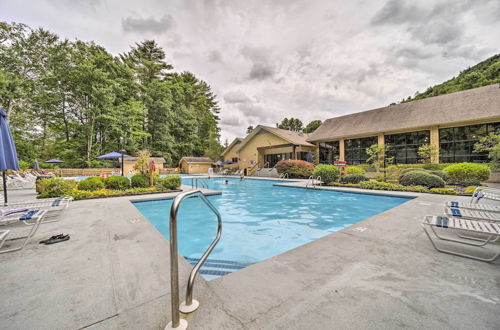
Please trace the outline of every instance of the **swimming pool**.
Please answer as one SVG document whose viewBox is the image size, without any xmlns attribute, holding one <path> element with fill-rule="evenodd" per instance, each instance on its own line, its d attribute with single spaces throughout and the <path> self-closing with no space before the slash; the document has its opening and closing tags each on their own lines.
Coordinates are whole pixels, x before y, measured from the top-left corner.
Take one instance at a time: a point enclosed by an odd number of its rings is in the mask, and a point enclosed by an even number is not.
<svg viewBox="0 0 500 330">
<path fill-rule="evenodd" d="M 249 179 L 241 181 L 237 178 L 213 178 L 208 180 L 210 189 L 221 191 L 222 194 L 208 197 L 222 215 L 223 226 L 221 239 L 200 272 L 207 279 L 218 277 L 292 249 L 354 224 L 369 217 L 406 202 L 409 198 L 362 194 L 272 186 L 279 181 Z M 178 215 L 178 223 L 179 251 L 188 261 L 194 264 L 213 240 L 216 233 L 216 218 L 199 198 L 188 198 L 182 202 Z M 157 229 L 165 238 L 169 238 L 169 212 L 173 200 L 157 200 L 133 203 L 138 209 Z M 183 184 L 190 184 L 190 180 L 183 179 Z"/>
</svg>

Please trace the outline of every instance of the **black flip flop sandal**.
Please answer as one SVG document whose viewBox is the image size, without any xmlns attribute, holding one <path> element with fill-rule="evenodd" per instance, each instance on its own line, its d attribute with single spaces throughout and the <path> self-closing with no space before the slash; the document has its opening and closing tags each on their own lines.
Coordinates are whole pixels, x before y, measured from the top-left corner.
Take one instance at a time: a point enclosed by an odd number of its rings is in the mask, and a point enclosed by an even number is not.
<svg viewBox="0 0 500 330">
<path fill-rule="evenodd" d="M 64 235 L 64 236 L 52 239 L 47 240 L 44 244 L 49 245 L 49 244 L 53 244 L 69 240 L 70 238 L 70 236 L 68 235 Z"/>
<path fill-rule="evenodd" d="M 46 239 L 39 242 L 39 244 L 45 244 L 47 241 L 59 238 L 63 238 L 64 236 L 68 236 L 63 234 L 59 234 L 57 235 L 52 236 L 48 239 Z"/>
</svg>

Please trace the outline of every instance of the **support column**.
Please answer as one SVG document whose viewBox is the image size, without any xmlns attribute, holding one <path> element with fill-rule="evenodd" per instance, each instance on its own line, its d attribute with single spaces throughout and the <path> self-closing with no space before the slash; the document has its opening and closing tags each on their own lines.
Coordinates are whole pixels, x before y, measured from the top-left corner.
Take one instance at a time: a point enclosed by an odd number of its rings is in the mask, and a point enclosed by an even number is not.
<svg viewBox="0 0 500 330">
<path fill-rule="evenodd" d="M 339 140 L 339 160 L 341 161 L 345 161 L 345 153 L 344 144 L 344 140 L 343 138 Z"/>
<path fill-rule="evenodd" d="M 380 146 L 384 146 L 385 144 L 385 140 L 384 135 L 385 134 L 381 133 L 379 134 L 378 135 L 378 145 Z"/>
<path fill-rule="evenodd" d="M 430 130 L 430 145 L 434 147 L 437 153 L 437 155 L 433 157 L 432 156 L 431 162 L 434 163 L 439 163 L 439 154 L 440 150 L 439 137 L 439 130 L 438 126 L 432 126 Z"/>
</svg>

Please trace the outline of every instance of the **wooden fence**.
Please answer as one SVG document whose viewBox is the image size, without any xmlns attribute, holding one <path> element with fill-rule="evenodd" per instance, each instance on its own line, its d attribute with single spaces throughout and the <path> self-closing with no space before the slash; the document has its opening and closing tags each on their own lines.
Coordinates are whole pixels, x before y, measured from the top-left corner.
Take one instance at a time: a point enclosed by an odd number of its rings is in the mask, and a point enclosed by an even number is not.
<svg viewBox="0 0 500 330">
<path fill-rule="evenodd" d="M 57 176 L 64 177 L 94 176 L 109 175 L 115 174 L 120 176 L 121 172 L 121 168 L 61 168 L 59 169 L 43 169 L 44 172 L 52 173 Z M 158 170 L 160 174 L 179 174 L 181 169 L 177 168 L 162 168 Z M 126 175 L 129 173 L 125 173 Z"/>
</svg>

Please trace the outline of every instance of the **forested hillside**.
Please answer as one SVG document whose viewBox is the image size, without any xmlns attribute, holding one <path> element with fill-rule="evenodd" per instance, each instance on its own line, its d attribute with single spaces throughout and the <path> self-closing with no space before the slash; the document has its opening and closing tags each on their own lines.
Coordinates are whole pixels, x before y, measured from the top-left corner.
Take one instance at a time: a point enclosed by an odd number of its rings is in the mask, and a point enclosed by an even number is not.
<svg viewBox="0 0 500 330">
<path fill-rule="evenodd" d="M 181 156 L 218 156 L 220 151 L 218 120 L 219 107 L 209 85 L 189 72 L 174 73 L 172 65 L 166 62 L 164 50 L 151 40 L 136 43 L 128 52 L 115 57 L 103 47 L 91 42 L 63 40 L 51 32 L 41 29 L 34 29 L 22 24 L 0 22 L 0 104 L 8 113 L 20 160 L 29 161 L 56 158 L 64 160 L 66 166 L 89 166 L 96 165 L 95 157 L 104 153 L 125 149 L 127 153 L 134 154 L 139 150 L 148 148 L 154 156 L 164 156 L 168 165 L 176 165 Z"/>
<path fill-rule="evenodd" d="M 458 76 L 438 85 L 430 87 L 423 93 L 418 93 L 413 97 L 409 97 L 401 102 L 407 102 L 434 96 L 451 93 L 474 88 L 488 85 L 496 83 L 500 83 L 500 54 L 497 54 L 480 63 L 461 72 Z"/>
</svg>

